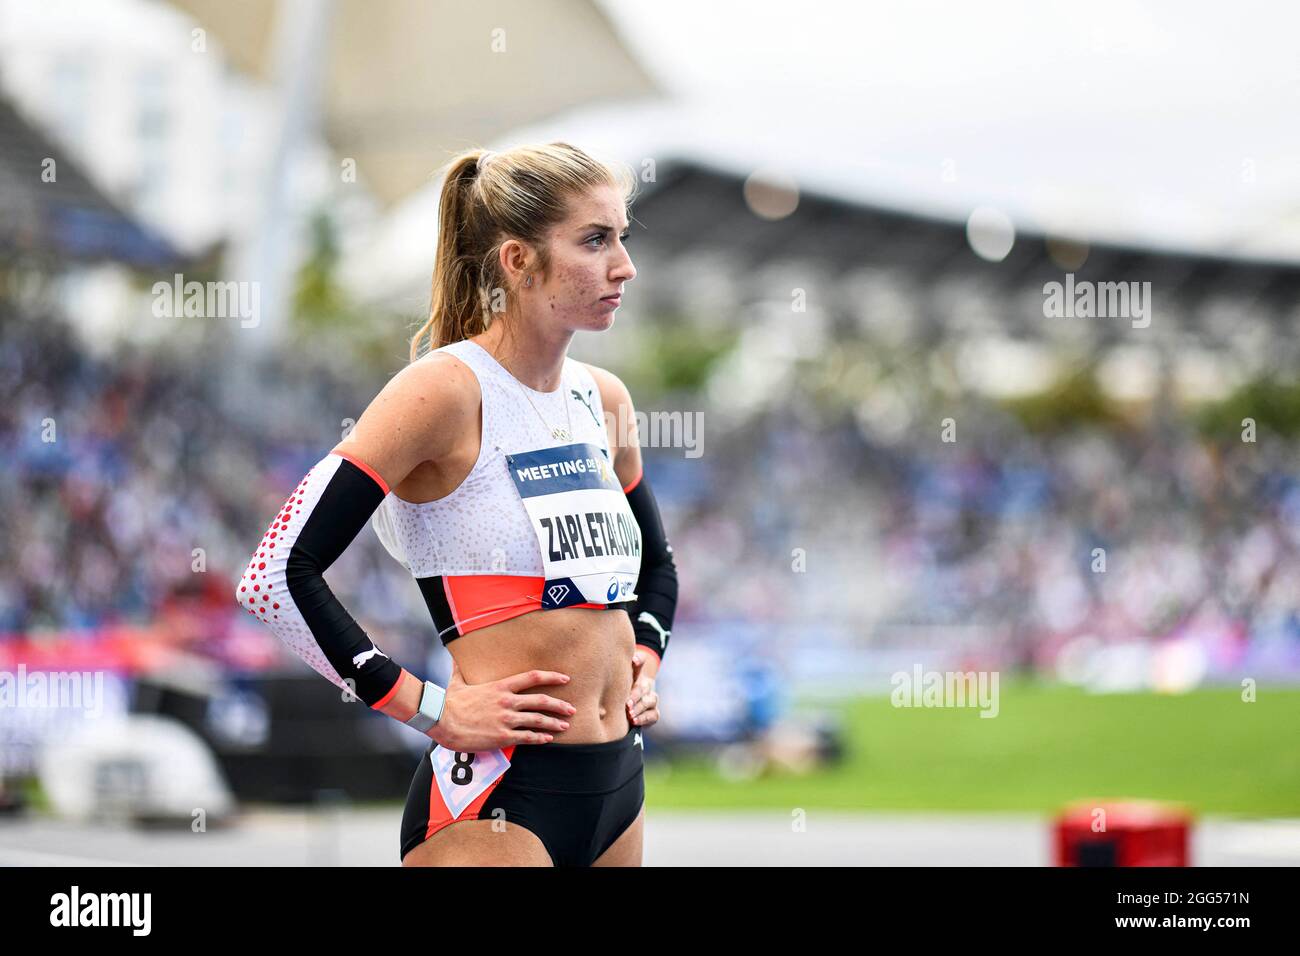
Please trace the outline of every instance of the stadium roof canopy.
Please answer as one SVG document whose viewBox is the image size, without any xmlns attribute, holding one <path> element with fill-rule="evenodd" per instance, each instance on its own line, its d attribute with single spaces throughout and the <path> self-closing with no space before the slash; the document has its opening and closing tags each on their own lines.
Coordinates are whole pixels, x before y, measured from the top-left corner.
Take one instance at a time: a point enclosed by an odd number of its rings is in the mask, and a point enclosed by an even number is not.
<svg viewBox="0 0 1300 956">
<path fill-rule="evenodd" d="M 635 221 L 632 252 L 640 267 L 647 253 L 668 277 L 698 260 L 724 261 L 738 293 L 734 301 L 743 310 L 754 275 L 786 265 L 809 266 L 832 278 L 864 270 L 903 276 L 920 297 L 931 297 L 940 282 L 962 287 L 982 302 L 1001 331 L 1030 338 L 1052 333 L 1043 315 L 1043 286 L 1072 273 L 1076 282 L 1150 282 L 1166 320 L 1165 331 L 1216 340 L 1235 335 L 1234 315 L 1289 330 L 1300 301 L 1300 265 L 1085 241 L 1065 243 L 1034 232 L 1016 232 L 1006 257 L 994 262 L 976 253 L 964 223 L 885 209 L 800 189 L 795 211 L 774 221 L 757 216 L 745 196 L 746 177 L 736 172 L 689 160 L 660 162 L 655 182 L 643 184 L 632 211 Z M 641 292 L 655 292 L 661 306 L 690 309 L 690 301 L 674 303 L 662 299 L 689 294 L 689 287 L 671 279 L 656 284 L 650 271 L 642 269 L 647 281 Z M 952 325 L 952 315 L 932 301 L 921 317 L 937 331 Z M 1125 336 L 1125 323 L 1093 323 L 1101 340 Z"/>
<path fill-rule="evenodd" d="M 303 92 L 322 96 L 323 132 L 338 155 L 355 159 L 368 187 L 384 204 L 391 204 L 420 189 L 453 152 L 488 143 L 509 130 L 582 105 L 654 95 L 659 88 L 626 47 L 603 11 L 591 0 L 479 0 L 471 4 L 447 0 L 330 0 L 309 56 L 321 55 L 320 86 Z M 310 30 L 301 0 L 233 4 L 224 0 L 171 0 L 171 5 L 188 14 L 221 42 L 225 54 L 242 72 L 266 82 L 276 81 L 288 68 L 277 45 L 278 32 Z"/>
<path fill-rule="evenodd" d="M 169 244 L 124 213 L 85 176 L 71 159 L 17 112 L 11 103 L 0 97 L 0 207 L 5 211 L 0 220 L 0 252 L 60 261 L 112 261 L 143 269 L 177 266 L 186 260 Z"/>
</svg>

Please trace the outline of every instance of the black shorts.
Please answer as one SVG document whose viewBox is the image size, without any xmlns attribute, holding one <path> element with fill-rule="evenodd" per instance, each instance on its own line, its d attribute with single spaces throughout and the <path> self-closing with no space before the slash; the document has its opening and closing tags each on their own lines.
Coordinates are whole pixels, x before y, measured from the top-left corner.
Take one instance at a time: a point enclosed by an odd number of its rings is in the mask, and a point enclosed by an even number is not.
<svg viewBox="0 0 1300 956">
<path fill-rule="evenodd" d="M 498 819 L 524 827 L 538 836 L 556 866 L 589 866 L 635 821 L 644 801 L 643 753 L 640 728 L 632 728 L 624 737 L 599 744 L 520 744 L 497 750 L 478 753 L 451 752 L 433 743 L 422 758 L 410 787 L 402 821 L 400 853 L 402 857 L 444 827 L 463 820 Z"/>
</svg>

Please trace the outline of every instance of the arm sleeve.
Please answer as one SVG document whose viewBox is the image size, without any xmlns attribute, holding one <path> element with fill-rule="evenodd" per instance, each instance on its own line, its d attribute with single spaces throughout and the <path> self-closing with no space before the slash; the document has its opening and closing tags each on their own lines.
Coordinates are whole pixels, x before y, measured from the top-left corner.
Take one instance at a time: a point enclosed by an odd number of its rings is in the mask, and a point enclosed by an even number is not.
<svg viewBox="0 0 1300 956">
<path fill-rule="evenodd" d="M 376 646 L 329 589 L 322 575 L 354 539 L 389 492 L 385 483 L 372 469 L 354 459 L 332 452 L 312 467 L 272 521 L 237 586 L 235 596 L 244 610 L 266 623 L 272 632 L 315 670 L 341 688 L 349 691 L 373 708 L 386 703 L 396 689 L 403 670 Z"/>
<path fill-rule="evenodd" d="M 631 510 L 639 525 L 642 536 L 642 551 L 641 566 L 636 588 L 637 598 L 626 606 L 632 622 L 637 644 L 650 650 L 662 661 L 670 635 L 677 601 L 678 587 L 672 548 L 666 536 L 654 496 L 643 472 L 624 489 Z"/>
</svg>

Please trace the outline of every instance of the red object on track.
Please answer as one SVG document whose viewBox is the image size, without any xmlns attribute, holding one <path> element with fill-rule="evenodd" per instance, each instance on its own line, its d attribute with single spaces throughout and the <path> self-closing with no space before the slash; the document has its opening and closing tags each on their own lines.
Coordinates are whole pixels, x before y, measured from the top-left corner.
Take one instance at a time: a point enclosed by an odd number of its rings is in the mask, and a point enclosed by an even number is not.
<svg viewBox="0 0 1300 956">
<path fill-rule="evenodd" d="M 1066 808 L 1057 819 L 1054 828 L 1055 866 L 1188 866 L 1192 817 L 1186 809 L 1177 805 L 1143 801 L 1082 801 Z"/>
</svg>

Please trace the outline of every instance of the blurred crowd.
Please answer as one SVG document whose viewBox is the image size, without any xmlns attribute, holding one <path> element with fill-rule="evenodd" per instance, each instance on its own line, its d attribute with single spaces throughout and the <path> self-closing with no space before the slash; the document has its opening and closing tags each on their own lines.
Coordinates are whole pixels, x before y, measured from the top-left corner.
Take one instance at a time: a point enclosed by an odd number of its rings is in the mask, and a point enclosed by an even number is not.
<svg viewBox="0 0 1300 956">
<path fill-rule="evenodd" d="M 892 460 L 897 479 L 889 484 L 881 562 L 897 600 L 890 610 L 905 621 L 920 613 L 930 620 L 1000 630 L 1024 662 L 1049 663 L 1069 641 L 1081 638 L 1105 644 L 1192 638 L 1207 650 L 1211 663 L 1227 671 L 1244 658 L 1247 643 L 1276 643 L 1293 662 L 1300 662 L 1300 487 L 1288 467 L 1292 445 L 1272 434 L 1250 444 L 1236 435 L 1201 437 L 1185 422 L 1161 427 L 1078 429 L 1064 435 L 1024 437 L 961 448 L 936 444 Z"/>
<path fill-rule="evenodd" d="M 1194 634 L 1226 668 L 1251 646 L 1269 645 L 1282 660 L 1300 661 L 1300 484 L 1288 466 L 1292 447 L 1265 432 L 1252 444 L 1228 434 L 1209 441 L 1183 422 L 1033 435 L 996 410 L 968 409 L 962 440 L 875 440 L 854 422 L 821 423 L 793 404 L 779 416 L 732 426 L 706 418 L 709 453 L 694 460 L 671 448 L 643 450 L 676 557 L 681 582 L 678 627 L 705 635 L 711 621 L 762 624 L 790 650 L 824 627 L 866 643 L 906 643 L 909 635 L 947 633 L 995 644 L 1007 662 L 1046 667 L 1070 640 L 1149 641 Z M 296 481 L 333 446 L 383 382 L 303 351 L 258 365 L 208 351 L 159 357 L 141 352 L 93 357 L 57 319 L 4 313 L 0 318 L 0 455 L 0 641 L 58 631 L 93 636 L 118 626 L 148 628 L 156 641 L 220 660 L 229 667 L 302 666 L 232 602 L 233 586 L 262 531 Z M 326 575 L 342 602 L 401 659 L 416 665 L 431 649 L 432 626 L 416 586 L 367 529 Z"/>
<path fill-rule="evenodd" d="M 289 660 L 270 633 L 233 605 L 233 587 L 268 522 L 299 478 L 341 438 L 341 422 L 354 417 L 383 382 L 360 383 L 305 355 L 284 356 L 253 368 L 240 356 L 201 349 L 164 355 L 126 351 L 98 357 L 75 342 L 67 326 L 50 316 L 21 316 L 10 311 L 0 316 L 0 382 L 9 400 L 0 409 L 0 521 L 0 638 L 80 635 L 88 642 L 115 628 L 146 629 L 151 640 L 243 667 L 260 667 Z M 419 624 L 394 630 L 422 652 L 419 592 L 400 576 L 372 533 L 365 533 L 326 575 L 356 616 L 377 626 Z"/>
<path fill-rule="evenodd" d="M 1207 436 L 1186 419 L 1127 427 L 1078 425 L 1058 434 L 1031 434 L 1000 409 L 971 402 L 960 412 L 964 438 L 945 444 L 939 430 L 889 441 L 864 434 L 853 422 L 821 427 L 793 414 L 747 431 L 743 450 L 715 433 L 704 482 L 692 506 L 676 518 L 673 542 L 686 587 L 714 615 L 778 623 L 770 632 L 789 650 L 847 635 L 850 645 L 889 648 L 924 645 L 988 664 L 1053 671 L 1064 649 L 1192 640 L 1201 648 L 1206 673 L 1235 674 L 1248 660 L 1275 673 L 1300 674 L 1300 482 L 1293 467 L 1294 443 L 1267 431 L 1248 443 L 1237 433 Z"/>
</svg>

